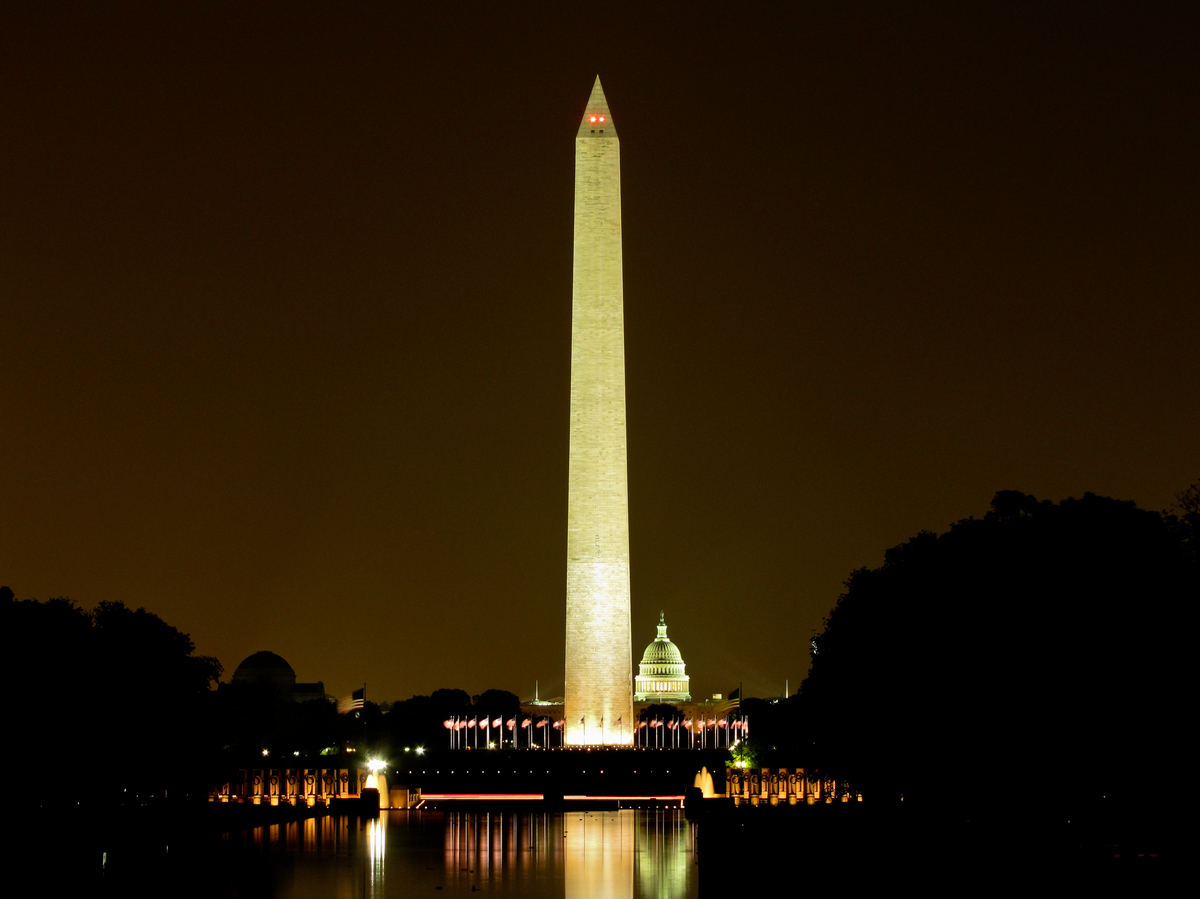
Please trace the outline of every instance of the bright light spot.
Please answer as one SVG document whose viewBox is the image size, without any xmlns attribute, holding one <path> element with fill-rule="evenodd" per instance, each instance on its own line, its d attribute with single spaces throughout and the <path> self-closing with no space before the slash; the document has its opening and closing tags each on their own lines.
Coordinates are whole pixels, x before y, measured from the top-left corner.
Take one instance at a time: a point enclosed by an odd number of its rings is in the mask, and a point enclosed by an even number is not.
<svg viewBox="0 0 1200 899">
<path fill-rule="evenodd" d="M 424 751 L 425 751 L 424 747 L 417 747 L 416 751 L 418 755 L 423 755 Z"/>
<path fill-rule="evenodd" d="M 376 759 L 372 759 L 368 761 L 368 767 L 371 772 L 376 772 L 386 767 L 387 762 Z"/>
<path fill-rule="evenodd" d="M 603 123 L 605 120 L 605 118 L 602 114 L 599 118 L 599 122 Z"/>
<path fill-rule="evenodd" d="M 265 757 L 266 757 L 270 754 L 269 753 L 267 749 L 263 749 L 261 754 Z"/>
<path fill-rule="evenodd" d="M 590 118 L 590 122 L 593 123 L 597 122 L 597 117 L 593 114 Z"/>
</svg>

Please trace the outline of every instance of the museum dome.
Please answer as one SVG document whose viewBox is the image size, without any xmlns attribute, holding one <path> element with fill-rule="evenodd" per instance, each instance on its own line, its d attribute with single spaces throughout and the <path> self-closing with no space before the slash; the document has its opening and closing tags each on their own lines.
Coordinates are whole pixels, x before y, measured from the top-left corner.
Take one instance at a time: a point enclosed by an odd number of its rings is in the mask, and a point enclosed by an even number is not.
<svg viewBox="0 0 1200 899">
<path fill-rule="evenodd" d="M 259 651 L 244 659 L 231 676 L 233 682 L 269 683 L 270 684 L 292 686 L 296 681 L 295 671 L 285 659 L 278 655 L 268 651 Z"/>
</svg>

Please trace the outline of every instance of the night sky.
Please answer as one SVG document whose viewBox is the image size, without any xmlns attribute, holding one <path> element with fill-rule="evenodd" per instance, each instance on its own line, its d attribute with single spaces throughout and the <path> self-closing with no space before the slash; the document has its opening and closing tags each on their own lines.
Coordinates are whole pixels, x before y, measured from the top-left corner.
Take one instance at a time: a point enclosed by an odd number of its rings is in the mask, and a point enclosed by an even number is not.
<svg viewBox="0 0 1200 899">
<path fill-rule="evenodd" d="M 699 697 L 739 685 L 755 696 L 796 689 L 808 668 L 808 645 L 855 567 L 880 565 L 886 547 L 985 510 L 1000 488 L 1058 500 L 1092 491 L 1160 510 L 1200 474 L 1200 72 L 1194 4 L 830 4 L 565 6 L 456 4 L 418 15 L 396 3 L 118 3 L 5 5 L 0 18 L 0 575 L 20 599 L 68 596 L 86 608 L 109 599 L 151 609 L 232 670 L 245 655 L 268 648 L 338 695 L 365 683 L 377 702 L 449 687 L 561 696 L 563 671 L 574 132 L 599 72 L 622 143 L 634 663 L 663 610 Z M 1038 615 L 1015 595 L 994 623 L 1017 634 Z M 12 671 L 7 686 L 17 696 L 36 688 Z M 901 639 L 920 649 L 921 619 Z"/>
</svg>

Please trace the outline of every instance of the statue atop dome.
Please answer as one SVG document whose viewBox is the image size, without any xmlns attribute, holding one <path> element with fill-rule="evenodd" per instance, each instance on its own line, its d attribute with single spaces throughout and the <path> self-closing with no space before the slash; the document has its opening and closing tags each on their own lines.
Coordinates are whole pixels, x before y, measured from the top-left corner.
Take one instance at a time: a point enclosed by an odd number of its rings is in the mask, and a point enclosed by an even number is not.
<svg viewBox="0 0 1200 899">
<path fill-rule="evenodd" d="M 660 620 L 657 627 L 657 636 L 645 649 L 636 680 L 634 702 L 690 702 L 689 679 L 685 672 L 685 665 L 679 648 L 668 639 L 664 613 L 660 611 Z"/>
</svg>

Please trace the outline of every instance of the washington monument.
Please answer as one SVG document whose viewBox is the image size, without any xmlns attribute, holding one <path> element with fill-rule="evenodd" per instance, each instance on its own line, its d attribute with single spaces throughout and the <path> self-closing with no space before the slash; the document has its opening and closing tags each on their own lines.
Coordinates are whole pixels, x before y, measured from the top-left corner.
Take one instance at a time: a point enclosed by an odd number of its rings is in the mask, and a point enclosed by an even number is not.
<svg viewBox="0 0 1200 899">
<path fill-rule="evenodd" d="M 598 76 L 576 136 L 569 479 L 564 739 L 568 745 L 601 744 L 631 745 L 634 731 L 631 646 L 625 382 L 623 336 L 623 292 L 619 141 Z"/>
</svg>

